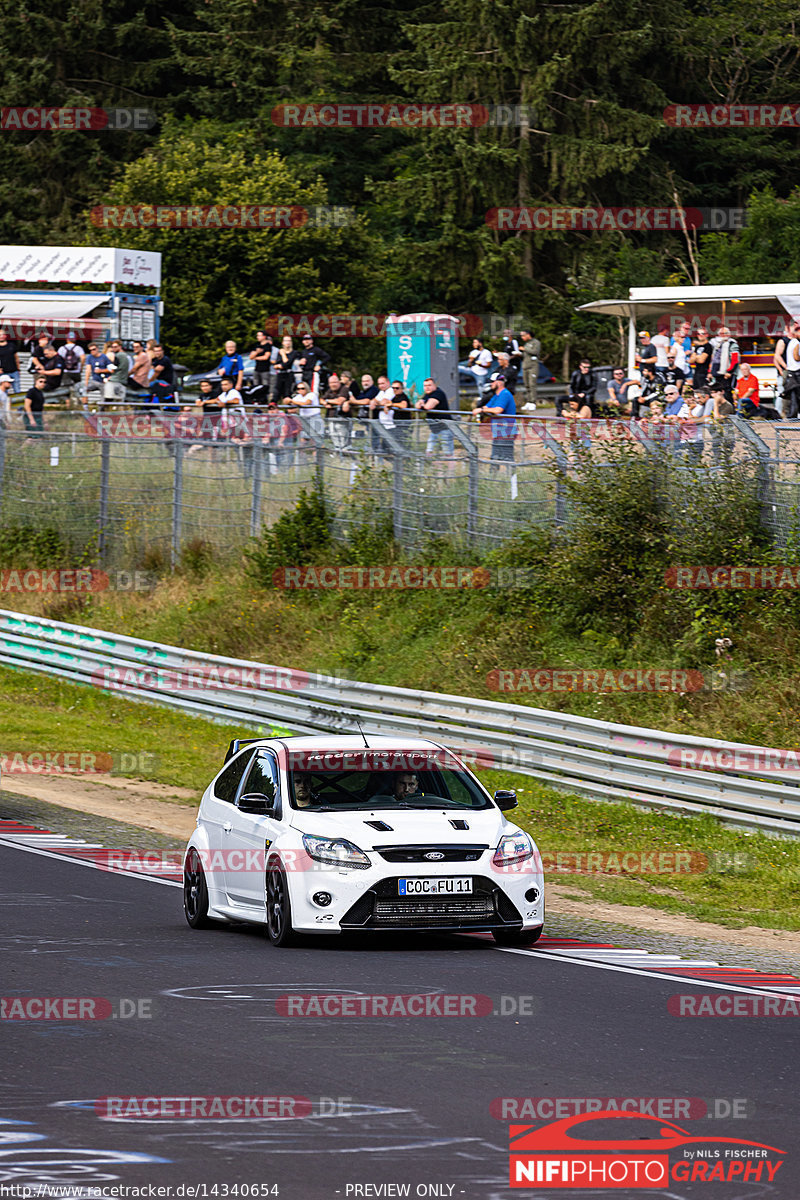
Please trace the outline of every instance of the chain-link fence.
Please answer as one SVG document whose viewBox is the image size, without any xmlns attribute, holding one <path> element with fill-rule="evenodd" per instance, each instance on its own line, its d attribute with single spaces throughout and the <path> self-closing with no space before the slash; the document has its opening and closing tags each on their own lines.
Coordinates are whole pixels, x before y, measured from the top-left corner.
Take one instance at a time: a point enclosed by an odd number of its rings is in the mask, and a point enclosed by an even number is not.
<svg viewBox="0 0 800 1200">
<path fill-rule="evenodd" d="M 54 529 L 76 558 L 109 566 L 176 564 L 191 546 L 209 546 L 220 559 L 237 555 L 250 537 L 295 504 L 301 489 L 321 485 L 342 533 L 369 512 L 390 516 L 397 540 L 410 549 L 436 536 L 482 551 L 534 526 L 569 526 L 570 506 L 565 482 L 581 460 L 602 465 L 609 449 L 624 444 L 634 452 L 670 462 L 678 470 L 712 475 L 730 463 L 744 462 L 758 470 L 765 523 L 778 546 L 785 546 L 800 527 L 800 422 L 746 422 L 735 417 L 714 425 L 658 425 L 621 421 L 576 421 L 520 417 L 481 424 L 465 414 L 440 422 L 416 417 L 387 428 L 378 420 L 325 420 L 285 414 L 190 420 L 180 413 L 99 414 L 48 411 L 43 431 L 0 430 L 0 528 Z"/>
</svg>

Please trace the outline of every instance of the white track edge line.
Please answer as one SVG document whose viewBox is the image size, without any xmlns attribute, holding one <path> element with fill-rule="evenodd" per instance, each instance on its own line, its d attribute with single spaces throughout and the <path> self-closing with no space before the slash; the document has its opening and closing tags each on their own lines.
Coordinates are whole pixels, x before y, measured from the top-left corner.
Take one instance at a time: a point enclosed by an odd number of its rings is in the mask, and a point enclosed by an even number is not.
<svg viewBox="0 0 800 1200">
<path fill-rule="evenodd" d="M 182 882 L 163 879 L 156 876 L 134 871 L 129 871 L 101 865 L 85 859 L 71 857 L 65 853 L 57 853 L 36 847 L 8 841 L 0 837 L 0 845 L 53 859 L 62 862 L 67 862 L 101 871 L 107 874 L 124 876 L 128 878 L 142 879 L 168 886 L 182 888 Z"/>
</svg>

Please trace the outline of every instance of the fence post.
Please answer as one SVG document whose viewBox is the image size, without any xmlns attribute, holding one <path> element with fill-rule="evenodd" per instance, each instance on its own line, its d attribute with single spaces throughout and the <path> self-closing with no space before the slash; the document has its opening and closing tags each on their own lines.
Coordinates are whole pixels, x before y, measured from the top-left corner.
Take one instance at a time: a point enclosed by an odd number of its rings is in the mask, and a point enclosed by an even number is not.
<svg viewBox="0 0 800 1200">
<path fill-rule="evenodd" d="M 110 467 L 110 442 L 108 436 L 103 436 L 101 443 L 100 488 L 98 522 L 98 549 L 100 564 L 106 565 L 108 547 L 108 519 L 109 497 Z"/>
<path fill-rule="evenodd" d="M 459 421 L 451 419 L 449 423 L 455 438 L 467 452 L 468 460 L 467 530 L 466 528 L 468 544 L 473 545 L 478 537 L 479 468 L 479 448 L 463 430 Z"/>
<path fill-rule="evenodd" d="M 174 473 L 171 540 L 171 569 L 175 570 L 180 556 L 181 542 L 184 446 L 180 438 L 176 438 L 173 443 L 174 449 Z"/>
<path fill-rule="evenodd" d="M 251 536 L 258 536 L 260 524 L 262 482 L 263 445 L 260 439 L 255 437 L 253 447 L 253 484 L 251 500 L 250 527 Z"/>
<path fill-rule="evenodd" d="M 7 434 L 5 426 L 0 423 L 0 512 L 1 514 L 4 486 L 4 475 L 6 454 Z"/>
</svg>

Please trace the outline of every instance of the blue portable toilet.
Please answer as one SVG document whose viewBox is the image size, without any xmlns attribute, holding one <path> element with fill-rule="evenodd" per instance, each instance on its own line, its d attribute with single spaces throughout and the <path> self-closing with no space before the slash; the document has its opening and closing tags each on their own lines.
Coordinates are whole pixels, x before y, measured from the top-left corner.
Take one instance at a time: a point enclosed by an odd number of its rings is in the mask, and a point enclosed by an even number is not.
<svg viewBox="0 0 800 1200">
<path fill-rule="evenodd" d="M 445 393 L 453 408 L 457 408 L 458 390 L 458 339 L 459 319 L 448 314 L 417 313 L 387 316 L 386 323 L 388 377 L 392 380 L 400 380 L 410 398 L 414 401 L 423 395 L 423 381 L 431 376 Z"/>
</svg>

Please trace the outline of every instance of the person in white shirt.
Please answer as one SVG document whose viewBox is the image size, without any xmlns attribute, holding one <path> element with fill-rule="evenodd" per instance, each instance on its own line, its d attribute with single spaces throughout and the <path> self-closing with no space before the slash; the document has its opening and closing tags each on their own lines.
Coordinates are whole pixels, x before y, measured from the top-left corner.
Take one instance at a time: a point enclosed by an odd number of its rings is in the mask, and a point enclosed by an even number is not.
<svg viewBox="0 0 800 1200">
<path fill-rule="evenodd" d="M 318 437 L 323 438 L 325 429 L 324 422 L 321 413 L 321 406 L 318 392 L 312 391 L 307 382 L 301 381 L 297 386 L 295 392 L 291 398 L 291 403 L 301 409 L 304 416 L 308 418 L 312 430 Z"/>
<path fill-rule="evenodd" d="M 10 397 L 13 387 L 13 381 L 11 375 L 4 374 L 0 376 L 0 428 L 9 428 L 11 421 L 11 406 Z"/>
<path fill-rule="evenodd" d="M 652 345 L 656 347 L 657 353 L 656 369 L 667 368 L 668 364 L 667 352 L 670 345 L 670 339 L 661 331 L 651 338 Z"/>
<path fill-rule="evenodd" d="M 473 338 L 473 347 L 468 357 L 468 367 L 476 381 L 479 393 L 493 359 L 491 352 L 484 347 L 483 341 L 479 338 Z"/>
<path fill-rule="evenodd" d="M 383 427 L 389 429 L 394 428 L 394 419 L 392 406 L 395 396 L 394 391 L 387 376 L 383 375 L 377 379 L 379 391 L 375 399 L 376 404 L 380 406 L 378 412 L 378 418 Z"/>
</svg>

